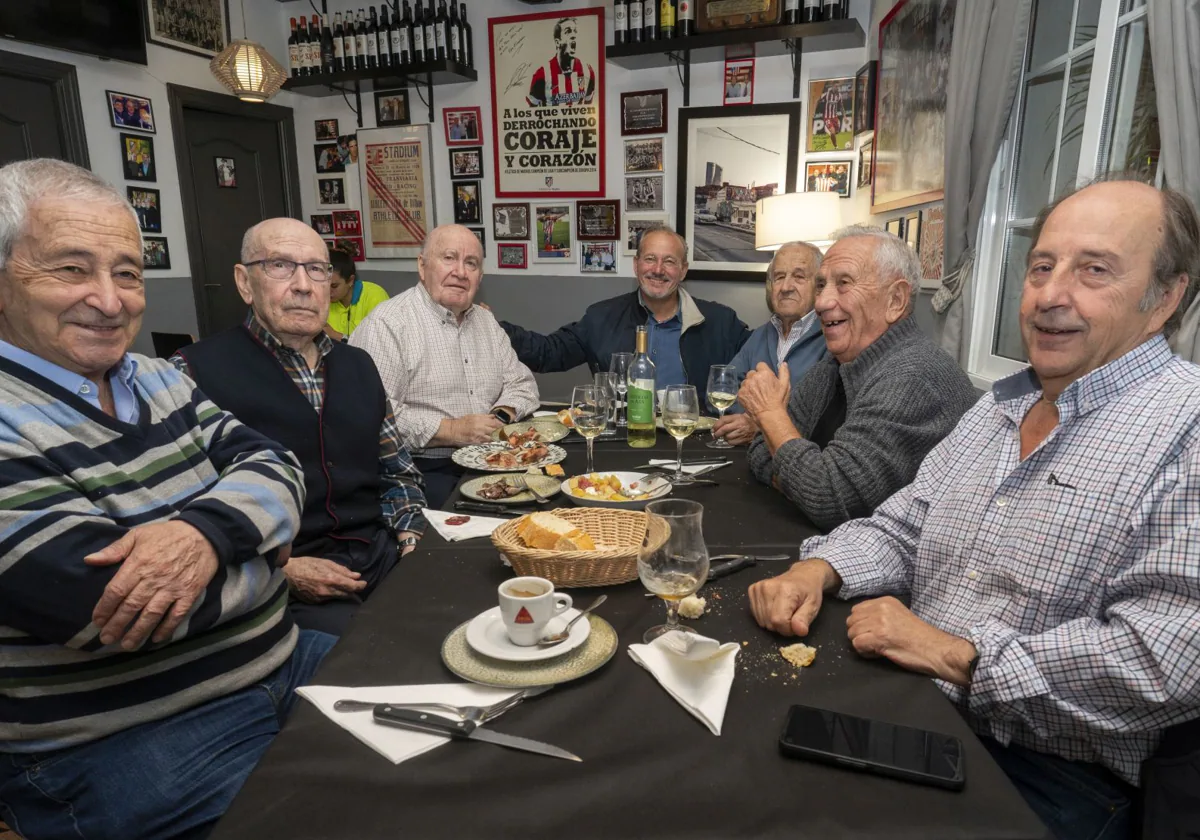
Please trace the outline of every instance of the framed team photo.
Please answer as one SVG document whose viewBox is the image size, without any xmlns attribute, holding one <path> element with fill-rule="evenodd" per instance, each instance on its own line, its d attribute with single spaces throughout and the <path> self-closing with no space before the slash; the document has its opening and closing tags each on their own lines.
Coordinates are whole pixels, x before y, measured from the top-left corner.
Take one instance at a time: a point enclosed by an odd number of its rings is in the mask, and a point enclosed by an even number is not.
<svg viewBox="0 0 1200 840">
<path fill-rule="evenodd" d="M 480 181 L 465 181 L 454 183 L 454 221 L 458 224 L 469 225 L 481 223 Z"/>
<path fill-rule="evenodd" d="M 212 59 L 227 46 L 230 40 L 228 0 L 145 0 L 144 13 L 147 42 Z"/>
<path fill-rule="evenodd" d="M 466 149 L 452 148 L 448 150 L 451 168 L 451 179 L 468 178 L 480 179 L 483 174 L 482 147 Z"/>
<path fill-rule="evenodd" d="M 160 191 L 156 189 L 129 186 L 127 190 L 127 197 L 137 214 L 141 231 L 146 232 L 161 233 L 162 229 L 161 214 Z"/>
<path fill-rule="evenodd" d="M 152 182 L 157 181 L 153 140 L 149 137 L 122 133 L 118 136 L 121 144 L 124 177 L 127 180 Z"/>
<path fill-rule="evenodd" d="M 533 208 L 535 223 L 535 262 L 569 262 L 572 258 L 572 210 L 570 202 L 559 204 L 535 204 Z"/>
<path fill-rule="evenodd" d="M 605 200 L 601 201 L 577 201 L 576 212 L 577 218 L 576 237 L 581 241 L 590 240 L 594 241 L 615 240 L 620 236 L 620 202 L 616 200 Z"/>
<path fill-rule="evenodd" d="M 125 128 L 152 133 L 156 132 L 151 100 L 147 98 L 108 90 L 106 93 L 111 124 L 115 128 Z"/>
<path fill-rule="evenodd" d="M 825 161 L 806 164 L 805 175 L 805 187 L 807 192 L 833 192 L 844 198 L 850 197 L 850 172 L 853 161 Z"/>
<path fill-rule="evenodd" d="M 480 145 L 482 141 L 481 128 L 481 109 L 477 106 L 462 108 L 444 108 L 443 113 L 447 145 L 453 146 L 474 145 Z"/>
<path fill-rule="evenodd" d="M 314 121 L 315 133 L 315 138 L 318 142 L 325 141 L 336 141 L 339 135 L 339 124 L 337 119 L 320 119 Z"/>
<path fill-rule="evenodd" d="M 530 235 L 530 205 L 526 203 L 492 203 L 492 214 L 493 236 L 494 240 L 528 240 Z"/>
<path fill-rule="evenodd" d="M 806 150 L 812 152 L 846 151 L 853 149 L 854 127 L 854 79 L 848 77 L 813 81 L 809 83 L 809 107 Z"/>
<path fill-rule="evenodd" d="M 527 245 L 523 243 L 513 243 L 499 242 L 497 246 L 497 264 L 500 269 L 522 269 L 527 268 Z"/>
<path fill-rule="evenodd" d="M 608 242 L 595 242 L 581 243 L 579 247 L 580 253 L 580 272 L 585 273 L 617 273 L 617 259 L 616 242 L 610 241 Z"/>
<path fill-rule="evenodd" d="M 628 212 L 659 211 L 664 210 L 664 177 L 660 175 L 628 177 L 625 182 L 626 206 Z"/>
<path fill-rule="evenodd" d="M 626 140 L 624 144 L 624 161 L 626 173 L 662 172 L 664 167 L 663 161 L 664 153 L 664 138 L 654 138 Z"/>
</svg>

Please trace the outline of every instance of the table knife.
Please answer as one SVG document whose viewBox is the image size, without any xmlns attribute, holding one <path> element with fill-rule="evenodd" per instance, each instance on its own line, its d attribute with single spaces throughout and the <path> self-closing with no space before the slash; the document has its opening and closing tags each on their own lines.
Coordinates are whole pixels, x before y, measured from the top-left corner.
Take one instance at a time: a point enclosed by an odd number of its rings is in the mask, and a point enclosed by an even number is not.
<svg viewBox="0 0 1200 840">
<path fill-rule="evenodd" d="M 531 739 L 504 734 L 480 727 L 471 721 L 454 721 L 430 713 L 403 709 L 387 705 L 375 706 L 373 714 L 374 720 L 380 724 L 440 735 L 462 740 L 477 740 L 548 756 L 582 762 L 581 758 L 558 747 Z"/>
<path fill-rule="evenodd" d="M 786 554 L 778 554 L 776 555 L 720 555 L 710 558 L 710 568 L 707 578 L 710 581 L 723 577 L 754 565 L 759 561 L 776 560 L 786 560 L 790 556 Z M 721 562 L 711 563 L 714 559 Z"/>
<path fill-rule="evenodd" d="M 459 500 L 454 503 L 454 510 L 461 511 L 517 516 L 535 512 L 533 508 L 516 507 L 504 505 L 495 505 L 478 502 Z"/>
</svg>

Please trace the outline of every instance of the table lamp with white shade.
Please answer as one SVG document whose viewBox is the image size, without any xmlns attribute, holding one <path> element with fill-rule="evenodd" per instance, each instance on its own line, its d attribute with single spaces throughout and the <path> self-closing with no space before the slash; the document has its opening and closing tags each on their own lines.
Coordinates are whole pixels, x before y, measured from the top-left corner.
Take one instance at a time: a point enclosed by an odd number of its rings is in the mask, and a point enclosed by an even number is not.
<svg viewBox="0 0 1200 840">
<path fill-rule="evenodd" d="M 841 197 L 835 192 L 804 192 L 770 196 L 756 201 L 756 213 L 755 248 L 761 251 L 773 251 L 790 242 L 803 241 L 819 246 L 828 245 L 831 241 L 831 234 L 843 226 Z"/>
</svg>

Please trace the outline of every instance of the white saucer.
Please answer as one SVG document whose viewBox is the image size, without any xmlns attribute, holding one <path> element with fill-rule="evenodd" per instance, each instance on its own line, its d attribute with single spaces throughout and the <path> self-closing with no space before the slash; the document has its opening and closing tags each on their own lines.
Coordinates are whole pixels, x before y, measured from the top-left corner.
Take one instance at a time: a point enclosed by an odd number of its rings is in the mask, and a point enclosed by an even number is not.
<svg viewBox="0 0 1200 840">
<path fill-rule="evenodd" d="M 586 619 L 578 622 L 572 627 L 568 639 L 552 647 L 518 646 L 509 639 L 501 615 L 499 605 L 484 612 L 471 621 L 466 630 L 466 641 L 471 648 L 482 655 L 501 660 L 522 662 L 544 660 L 562 655 L 578 647 L 587 640 L 591 629 L 590 622 Z M 571 608 L 548 622 L 543 635 L 550 635 L 561 631 L 564 625 L 580 613 L 577 609 Z"/>
</svg>

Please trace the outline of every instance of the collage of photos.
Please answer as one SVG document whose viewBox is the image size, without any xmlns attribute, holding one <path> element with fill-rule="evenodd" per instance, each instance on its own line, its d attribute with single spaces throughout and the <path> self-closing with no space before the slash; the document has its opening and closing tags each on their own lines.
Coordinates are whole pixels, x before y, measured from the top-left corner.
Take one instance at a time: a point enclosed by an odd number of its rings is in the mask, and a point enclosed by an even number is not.
<svg viewBox="0 0 1200 840">
<path fill-rule="evenodd" d="M 358 163 L 358 139 L 356 134 L 342 134 L 338 118 L 314 119 L 314 144 L 313 149 L 317 206 L 322 212 L 310 215 L 310 226 L 324 238 L 328 247 L 346 252 L 356 261 L 364 261 L 366 257 L 363 228 L 359 209 L 349 209 L 351 195 L 348 191 L 348 182 L 356 183 L 355 167 Z"/>
<path fill-rule="evenodd" d="M 124 180 L 142 183 L 153 183 L 158 181 L 154 140 L 150 135 L 156 134 L 156 121 L 151 99 L 135 94 L 106 90 L 105 94 L 111 127 L 119 130 L 118 139 Z M 159 190 L 145 187 L 126 186 L 127 197 L 137 216 L 140 230 L 144 233 L 163 233 L 162 198 Z M 161 236 L 145 236 L 143 240 L 143 258 L 145 270 L 171 269 L 171 262 L 167 237 Z"/>
</svg>

